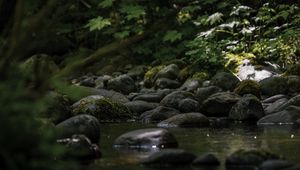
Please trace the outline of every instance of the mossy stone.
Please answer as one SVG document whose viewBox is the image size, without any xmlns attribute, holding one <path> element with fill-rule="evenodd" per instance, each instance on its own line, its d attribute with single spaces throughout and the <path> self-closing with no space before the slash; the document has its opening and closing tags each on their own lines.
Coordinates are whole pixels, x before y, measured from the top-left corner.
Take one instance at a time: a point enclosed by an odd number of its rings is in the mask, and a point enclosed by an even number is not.
<svg viewBox="0 0 300 170">
<path fill-rule="evenodd" d="M 245 95 L 246 94 L 252 94 L 259 98 L 261 98 L 260 90 L 260 86 L 259 83 L 253 80 L 243 80 L 243 82 L 242 80 L 236 88 L 235 88 L 234 92 L 240 95 L 241 96 Z"/>
<path fill-rule="evenodd" d="M 300 76 L 300 63 L 292 65 L 287 69 L 286 74 L 289 75 L 296 75 Z"/>
</svg>

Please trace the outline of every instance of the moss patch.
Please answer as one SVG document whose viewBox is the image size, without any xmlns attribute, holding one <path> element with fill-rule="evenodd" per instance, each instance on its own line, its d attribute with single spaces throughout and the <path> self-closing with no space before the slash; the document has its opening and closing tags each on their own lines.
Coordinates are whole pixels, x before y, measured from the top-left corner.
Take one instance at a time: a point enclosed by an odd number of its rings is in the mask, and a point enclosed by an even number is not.
<svg viewBox="0 0 300 170">
<path fill-rule="evenodd" d="M 225 58 L 226 58 L 227 61 L 225 65 L 225 68 L 235 73 L 237 73 L 240 65 L 242 65 L 243 61 L 243 60 L 247 59 L 251 61 L 252 60 L 256 58 L 256 56 L 254 54 L 250 53 L 243 53 L 237 54 L 227 53 Z"/>
<path fill-rule="evenodd" d="M 261 98 L 260 89 L 260 85 L 256 81 L 250 80 L 243 80 L 243 81 L 239 83 L 239 85 L 235 88 L 234 92 L 242 96 L 242 95 L 247 94 L 252 94 L 259 98 Z"/>
</svg>

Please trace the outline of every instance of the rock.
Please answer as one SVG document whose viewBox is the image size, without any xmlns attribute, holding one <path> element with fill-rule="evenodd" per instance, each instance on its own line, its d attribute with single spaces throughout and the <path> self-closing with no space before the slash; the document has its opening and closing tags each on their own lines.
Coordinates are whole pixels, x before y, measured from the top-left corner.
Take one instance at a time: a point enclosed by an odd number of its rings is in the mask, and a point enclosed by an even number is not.
<svg viewBox="0 0 300 170">
<path fill-rule="evenodd" d="M 260 86 L 256 81 L 250 80 L 244 80 L 240 82 L 239 85 L 235 88 L 234 92 L 241 96 L 243 96 L 245 94 L 252 94 L 259 98 L 261 98 L 260 91 Z"/>
<path fill-rule="evenodd" d="M 230 123 L 231 123 L 228 117 L 211 117 L 210 120 L 210 126 L 214 128 L 224 128 L 229 127 Z"/>
<path fill-rule="evenodd" d="M 180 70 L 176 64 L 170 64 L 159 71 L 156 76 L 156 79 L 161 78 L 167 78 L 173 80 L 177 79 L 179 75 Z"/>
<path fill-rule="evenodd" d="M 265 114 L 267 115 L 277 112 L 281 111 L 283 107 L 288 101 L 288 99 L 286 98 L 282 98 L 277 100 L 273 103 L 268 105 L 265 109 Z"/>
<path fill-rule="evenodd" d="M 219 87 L 215 86 L 208 86 L 210 87 L 206 87 L 200 88 L 198 89 L 195 95 L 196 99 L 198 100 L 200 104 L 210 96 L 214 94 L 222 91 Z"/>
<path fill-rule="evenodd" d="M 158 103 L 163 99 L 164 95 L 160 93 L 155 93 L 151 94 L 142 94 L 138 95 L 132 99 L 135 101 L 137 100 L 149 102 Z"/>
<path fill-rule="evenodd" d="M 76 115 L 83 114 L 87 114 L 95 116 L 100 122 L 110 121 L 114 121 L 127 120 L 132 119 L 134 115 L 130 111 L 125 105 L 119 102 L 108 99 L 98 95 L 93 95 L 95 96 L 89 96 L 80 100 L 72 105 L 72 113 Z"/>
<path fill-rule="evenodd" d="M 169 79 L 167 78 L 158 78 L 155 82 L 155 88 L 163 89 L 167 88 L 170 89 L 174 89 L 180 87 L 181 84 L 178 81 Z"/>
<path fill-rule="evenodd" d="M 200 103 L 199 105 L 198 101 L 188 98 L 186 99 L 184 99 L 179 102 L 179 106 L 178 106 L 180 111 L 183 113 L 194 112 L 199 112 L 200 108 Z"/>
<path fill-rule="evenodd" d="M 218 73 L 213 77 L 212 77 L 211 81 L 212 85 L 218 86 L 219 87 L 226 91 L 229 90 L 229 91 L 233 91 L 234 89 L 240 81 L 239 80 L 236 76 L 231 73 L 224 72 L 220 72 Z"/>
<path fill-rule="evenodd" d="M 273 96 L 279 94 L 284 94 L 288 91 L 287 80 L 286 78 L 282 77 L 271 77 L 264 79 L 259 82 L 261 89 L 261 93 L 264 95 L 269 96 Z"/>
<path fill-rule="evenodd" d="M 300 76 L 289 76 L 287 77 L 287 81 L 288 91 L 291 93 L 300 92 Z"/>
<path fill-rule="evenodd" d="M 143 123 L 156 123 L 162 121 L 180 113 L 179 111 L 173 108 L 172 108 L 161 106 L 158 107 L 152 110 L 144 112 L 139 118 Z"/>
<path fill-rule="evenodd" d="M 196 157 L 195 155 L 186 151 L 179 149 L 165 149 L 154 153 L 147 158 L 141 161 L 141 162 L 143 165 L 164 167 L 166 166 L 170 166 L 187 165 L 191 164 Z"/>
<path fill-rule="evenodd" d="M 299 119 L 300 117 L 300 107 L 294 106 L 289 106 L 289 107 L 282 111 L 268 115 L 260 119 L 260 120 L 256 123 L 260 125 L 275 124 L 295 124 L 297 119 Z"/>
<path fill-rule="evenodd" d="M 158 124 L 158 127 L 208 127 L 209 125 L 209 121 L 207 117 L 200 113 L 186 113 L 184 114 L 179 114 L 171 117 L 163 121 Z"/>
<path fill-rule="evenodd" d="M 140 114 L 146 111 L 151 110 L 159 106 L 159 104 L 157 103 L 151 103 L 143 101 L 139 101 L 138 100 L 130 102 L 129 102 L 124 105 L 127 106 L 132 112 Z"/>
<path fill-rule="evenodd" d="M 114 142 L 114 147 L 117 148 L 130 148 L 143 149 L 164 148 L 176 148 L 178 145 L 177 141 L 173 135 L 168 130 L 160 128 L 150 128 L 146 129 L 141 129 L 128 132 L 118 137 Z"/>
<path fill-rule="evenodd" d="M 226 166 L 258 166 L 262 163 L 267 160 L 272 160 L 279 159 L 279 156 L 276 155 L 265 151 L 249 150 L 250 151 L 242 150 L 238 150 L 226 158 L 226 163 L 225 161 Z"/>
<path fill-rule="evenodd" d="M 201 109 L 206 115 L 206 116 L 213 117 L 219 117 L 228 116 L 229 113 L 233 105 L 234 105 L 240 100 L 240 96 L 237 95 L 237 94 L 230 92 L 221 92 L 212 95 L 207 99 L 203 102 Z"/>
<path fill-rule="evenodd" d="M 181 100 L 188 98 L 194 99 L 194 95 L 192 93 L 184 91 L 176 91 L 169 94 L 162 99 L 160 103 L 163 106 L 170 107 L 178 109 L 179 104 Z"/>
<path fill-rule="evenodd" d="M 135 80 L 139 80 L 143 78 L 144 74 L 146 73 L 147 67 L 143 65 L 138 65 L 140 66 L 137 66 L 129 70 L 127 74 L 129 76 L 133 79 Z"/>
<path fill-rule="evenodd" d="M 288 68 L 286 73 L 288 74 L 286 75 L 295 75 L 300 76 L 300 64 L 298 63 L 296 64 L 290 65 Z"/>
<path fill-rule="evenodd" d="M 262 170 L 286 170 L 286 168 L 290 168 L 294 166 L 295 165 L 290 162 L 285 160 L 268 160 L 264 162 L 260 165 L 259 169 Z"/>
<path fill-rule="evenodd" d="M 264 103 L 273 103 L 280 99 L 284 98 L 288 98 L 288 96 L 281 94 L 277 94 L 279 95 L 272 96 L 262 101 Z"/>
<path fill-rule="evenodd" d="M 126 75 L 121 75 L 108 81 L 107 86 L 108 89 L 111 89 L 124 94 L 128 94 L 137 90 L 137 88 L 134 81 L 130 76 Z"/>
<path fill-rule="evenodd" d="M 107 84 L 109 80 L 110 80 L 114 78 L 108 75 L 102 75 L 104 76 L 97 77 L 95 81 L 95 86 L 98 90 L 99 89 L 107 88 Z"/>
<path fill-rule="evenodd" d="M 255 96 L 251 94 L 247 95 L 244 95 L 232 108 L 229 114 L 229 118 L 235 120 L 241 121 L 250 120 L 257 120 L 261 118 L 265 115 L 263 107 L 259 99 Z"/>
<path fill-rule="evenodd" d="M 296 96 L 295 96 L 288 100 L 288 102 L 286 102 L 286 103 L 282 105 L 280 109 L 282 110 L 288 107 L 293 105 L 296 106 L 300 106 L 300 94 Z"/>
<path fill-rule="evenodd" d="M 89 77 L 79 82 L 79 85 L 84 86 L 91 87 L 95 87 L 96 85 L 95 80 L 91 77 Z"/>
<path fill-rule="evenodd" d="M 215 155 L 208 153 L 209 154 L 205 154 L 198 157 L 193 161 L 193 165 L 208 166 L 216 166 L 220 165 L 220 161 L 217 159 Z"/>
<path fill-rule="evenodd" d="M 92 144 L 92 142 L 84 135 L 76 135 L 78 134 L 74 135 L 70 138 L 61 139 L 57 140 L 57 143 L 65 145 L 66 149 L 66 150 L 63 156 L 65 160 L 66 159 L 73 159 L 81 161 L 85 161 L 99 158 L 101 157 L 101 153 L 98 146 L 96 144 Z"/>
<path fill-rule="evenodd" d="M 200 86 L 201 88 L 202 83 L 201 85 L 198 80 L 194 79 L 190 79 L 186 80 L 184 84 L 178 89 L 182 91 L 195 92 Z"/>
<path fill-rule="evenodd" d="M 98 120 L 94 117 L 90 115 L 79 115 L 70 118 L 56 125 L 56 128 L 58 132 L 58 138 L 60 139 L 65 138 L 69 138 L 73 136 L 71 135 L 78 134 L 83 134 L 87 137 L 94 143 L 98 143 L 100 138 L 100 124 Z"/>
<path fill-rule="evenodd" d="M 156 76 L 158 72 L 164 68 L 166 67 L 162 65 L 158 65 L 160 66 L 156 66 L 150 69 L 145 73 L 144 78 L 144 84 L 146 88 L 151 88 L 153 85 L 157 77 L 158 76 Z"/>
</svg>

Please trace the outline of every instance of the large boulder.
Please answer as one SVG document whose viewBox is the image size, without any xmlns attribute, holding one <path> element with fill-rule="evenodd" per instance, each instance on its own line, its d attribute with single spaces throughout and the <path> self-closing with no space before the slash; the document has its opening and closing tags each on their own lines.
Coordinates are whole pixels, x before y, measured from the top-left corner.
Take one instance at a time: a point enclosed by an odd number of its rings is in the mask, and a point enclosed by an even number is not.
<svg viewBox="0 0 300 170">
<path fill-rule="evenodd" d="M 94 143 L 98 143 L 100 138 L 100 124 L 98 120 L 94 117 L 90 115 L 79 115 L 68 119 L 56 125 L 56 127 L 58 134 L 58 139 L 69 138 L 73 136 L 75 134 L 83 134 L 87 137 Z"/>
<path fill-rule="evenodd" d="M 231 73 L 224 72 L 220 72 L 218 73 L 213 77 L 212 77 L 211 81 L 212 85 L 218 86 L 219 87 L 226 91 L 229 90 L 229 91 L 233 91 L 234 89 L 240 81 L 239 80 L 236 76 Z"/>
<path fill-rule="evenodd" d="M 153 153 L 153 154 L 141 161 L 141 162 L 143 165 L 154 166 L 163 167 L 170 166 L 187 165 L 191 164 L 196 157 L 195 155 L 191 153 L 181 149 L 166 149 L 158 152 Z"/>
<path fill-rule="evenodd" d="M 176 148 L 178 145 L 178 143 L 174 136 L 168 130 L 160 128 L 150 128 L 146 129 L 141 129 L 128 132 L 118 137 L 114 142 L 114 147 L 117 148 L 130 148 L 143 149 L 164 148 Z"/>
<path fill-rule="evenodd" d="M 170 89 L 174 89 L 180 87 L 181 84 L 176 80 L 172 80 L 168 78 L 158 78 L 155 82 L 155 88 L 163 89 L 167 88 Z"/>
<path fill-rule="evenodd" d="M 241 121 L 250 120 L 257 120 L 261 118 L 265 115 L 263 107 L 259 99 L 255 96 L 251 94 L 247 95 L 244 95 L 232 108 L 229 114 L 229 118 L 235 120 Z"/>
<path fill-rule="evenodd" d="M 285 103 L 284 103 L 277 109 L 280 111 L 285 109 L 290 106 L 300 106 L 300 94 L 291 98 Z"/>
<path fill-rule="evenodd" d="M 108 81 L 107 84 L 107 88 L 115 91 L 120 92 L 124 94 L 128 94 L 132 92 L 135 92 L 137 89 L 136 85 L 133 79 L 129 76 L 125 74 L 126 75 L 121 75 Z"/>
<path fill-rule="evenodd" d="M 197 100 L 198 100 L 200 104 L 210 96 L 214 94 L 222 91 L 223 90 L 216 86 L 210 86 L 208 87 L 199 88 L 196 92 L 195 96 Z"/>
<path fill-rule="evenodd" d="M 163 98 L 160 103 L 163 106 L 170 107 L 178 109 L 179 104 L 181 100 L 189 98 L 194 99 L 194 95 L 192 93 L 184 91 L 175 91 L 168 95 Z"/>
<path fill-rule="evenodd" d="M 171 117 L 163 121 L 158 124 L 158 127 L 208 127 L 210 123 L 208 118 L 207 117 L 200 113 L 186 113 L 184 114 L 179 114 Z"/>
<path fill-rule="evenodd" d="M 159 106 L 159 104 L 157 103 L 151 103 L 143 101 L 141 101 L 135 100 L 137 101 L 133 101 L 126 103 L 125 102 L 125 106 L 127 106 L 132 112 L 140 114 L 146 111 L 151 110 Z"/>
<path fill-rule="evenodd" d="M 252 94 L 259 98 L 261 97 L 260 91 L 260 87 L 259 83 L 255 82 L 257 81 L 251 80 L 244 80 L 240 82 L 239 85 L 235 88 L 234 92 L 242 96 L 245 94 Z"/>
<path fill-rule="evenodd" d="M 157 73 L 156 78 L 166 78 L 174 80 L 178 78 L 180 70 L 176 64 L 171 64 L 167 66 L 162 69 Z"/>
<path fill-rule="evenodd" d="M 282 77 L 271 77 L 264 79 L 259 82 L 261 89 L 261 91 L 262 95 L 271 96 L 273 96 L 279 94 L 284 94 L 288 91 L 287 80 L 286 78 Z"/>
<path fill-rule="evenodd" d="M 156 108 L 155 109 L 144 112 L 139 118 L 143 123 L 154 123 L 162 121 L 180 113 L 179 111 L 173 108 L 166 107 L 162 106 L 160 106 Z"/>
<path fill-rule="evenodd" d="M 179 110 L 183 113 L 194 112 L 198 112 L 200 110 L 200 106 L 199 102 L 193 99 L 187 98 L 185 99 L 184 99 L 179 102 L 179 107 L 178 105 Z"/>
<path fill-rule="evenodd" d="M 80 100 L 72 105 L 72 113 L 76 115 L 83 114 L 87 114 L 95 116 L 100 122 L 113 121 L 122 121 L 130 119 L 132 119 L 134 115 L 125 105 L 119 102 L 115 101 L 105 98 L 102 96 L 95 95 L 93 96 L 89 96 Z"/>
<path fill-rule="evenodd" d="M 226 158 L 226 166 L 258 166 L 262 163 L 267 160 L 270 160 L 279 159 L 279 156 L 276 155 L 268 152 L 266 151 L 248 150 L 238 150 L 233 153 Z"/>
<path fill-rule="evenodd" d="M 289 106 L 289 107 L 282 111 L 268 115 L 260 119 L 257 123 L 260 125 L 277 124 L 295 124 L 298 118 L 299 120 L 300 118 L 300 107 L 294 106 Z"/>
<path fill-rule="evenodd" d="M 288 101 L 288 99 L 286 98 L 281 98 L 270 104 L 266 107 L 265 107 L 264 111 L 265 109 L 265 114 L 267 115 L 277 112 L 281 111 L 283 107 Z"/>
<path fill-rule="evenodd" d="M 201 109 L 206 115 L 206 116 L 213 117 L 221 117 L 228 116 L 229 113 L 233 105 L 234 105 L 240 100 L 240 96 L 237 95 L 237 94 L 230 92 L 221 92 L 212 95 L 207 99 L 203 102 Z"/>
</svg>

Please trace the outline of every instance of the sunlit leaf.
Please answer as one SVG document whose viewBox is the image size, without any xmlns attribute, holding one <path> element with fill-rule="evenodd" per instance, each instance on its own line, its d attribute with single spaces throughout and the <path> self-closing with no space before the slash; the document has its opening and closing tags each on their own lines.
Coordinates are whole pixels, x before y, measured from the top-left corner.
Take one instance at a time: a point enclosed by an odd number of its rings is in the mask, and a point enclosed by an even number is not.
<svg viewBox="0 0 300 170">
<path fill-rule="evenodd" d="M 179 32 L 175 30 L 171 30 L 173 31 L 168 31 L 163 38 L 164 43 L 165 42 L 169 41 L 170 42 L 175 42 L 177 40 L 181 40 L 182 38 L 182 34 Z"/>
<path fill-rule="evenodd" d="M 122 13 L 126 14 L 126 19 L 130 20 L 133 19 L 137 19 L 145 15 L 146 13 L 144 7 L 139 5 L 122 5 L 120 11 Z"/>
<path fill-rule="evenodd" d="M 89 20 L 88 24 L 84 27 L 89 28 L 90 31 L 101 30 L 107 26 L 111 25 L 111 23 L 109 19 L 104 19 L 103 17 L 99 16 L 99 17 Z"/>
<path fill-rule="evenodd" d="M 223 14 L 219 12 L 215 13 L 209 16 L 207 20 L 207 23 L 211 24 L 209 25 L 214 25 L 214 24 L 222 22 L 223 20 L 222 21 Z"/>
</svg>

